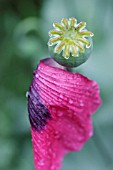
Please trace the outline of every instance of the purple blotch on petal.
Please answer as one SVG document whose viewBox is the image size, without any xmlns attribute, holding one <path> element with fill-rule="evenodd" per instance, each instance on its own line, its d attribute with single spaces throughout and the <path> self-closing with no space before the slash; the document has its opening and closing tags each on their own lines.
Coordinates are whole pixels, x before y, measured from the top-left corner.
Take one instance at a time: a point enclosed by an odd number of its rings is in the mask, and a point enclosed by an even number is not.
<svg viewBox="0 0 113 170">
<path fill-rule="evenodd" d="M 49 118 L 50 120 L 51 116 L 48 109 L 46 107 L 42 102 L 40 98 L 40 96 L 38 92 L 35 88 L 35 85 L 32 83 L 29 90 L 28 99 L 28 110 L 30 123 L 32 128 L 38 131 L 42 130 L 45 126 Z"/>
</svg>

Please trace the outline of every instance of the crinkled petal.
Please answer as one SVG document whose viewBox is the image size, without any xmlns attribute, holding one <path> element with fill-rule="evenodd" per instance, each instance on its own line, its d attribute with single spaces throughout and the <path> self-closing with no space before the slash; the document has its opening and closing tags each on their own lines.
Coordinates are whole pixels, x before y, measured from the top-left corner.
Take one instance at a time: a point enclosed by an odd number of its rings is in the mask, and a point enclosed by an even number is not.
<svg viewBox="0 0 113 170">
<path fill-rule="evenodd" d="M 97 110 L 101 103 L 98 84 L 94 81 L 90 80 L 86 77 L 78 73 L 69 72 L 63 69 L 64 68 L 55 67 L 54 63 L 52 59 L 46 59 L 41 61 L 34 73 L 34 77 L 30 87 L 28 98 L 28 102 L 29 120 L 30 118 L 32 136 L 34 152 L 35 160 L 35 164 L 36 170 L 44 170 L 40 164 L 40 160 L 46 161 L 44 163 L 49 170 L 50 166 L 53 161 L 57 168 L 53 168 L 53 170 L 56 170 L 60 168 L 63 157 L 67 152 L 72 151 L 77 151 L 81 149 L 83 145 L 93 134 L 92 129 L 91 115 Z M 51 157 L 51 162 L 50 160 L 48 157 Z M 49 147 L 52 151 L 50 152 Z M 54 161 L 52 160 L 54 156 Z"/>
</svg>

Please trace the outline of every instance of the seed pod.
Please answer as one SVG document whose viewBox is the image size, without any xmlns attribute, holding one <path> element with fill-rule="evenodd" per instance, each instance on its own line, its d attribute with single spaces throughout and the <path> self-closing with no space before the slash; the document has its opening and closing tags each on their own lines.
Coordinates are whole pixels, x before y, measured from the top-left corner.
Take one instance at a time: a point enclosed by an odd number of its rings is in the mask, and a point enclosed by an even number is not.
<svg viewBox="0 0 113 170">
<path fill-rule="evenodd" d="M 50 38 L 48 42 L 48 47 L 50 52 L 50 56 L 58 63 L 66 67 L 76 67 L 80 65 L 86 61 L 89 57 L 93 49 L 93 43 L 92 39 L 93 33 L 89 31 L 84 27 L 86 27 L 86 23 L 85 22 L 81 22 L 78 24 L 77 25 L 77 20 L 74 18 L 70 18 L 68 21 L 66 18 L 62 18 L 60 25 L 59 23 L 55 23 L 53 24 L 54 30 L 49 31 Z"/>
</svg>

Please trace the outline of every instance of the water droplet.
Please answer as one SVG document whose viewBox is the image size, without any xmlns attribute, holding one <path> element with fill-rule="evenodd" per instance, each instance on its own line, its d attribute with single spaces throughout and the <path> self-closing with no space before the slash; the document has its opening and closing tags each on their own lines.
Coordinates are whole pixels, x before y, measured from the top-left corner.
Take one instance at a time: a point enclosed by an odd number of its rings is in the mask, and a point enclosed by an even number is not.
<svg viewBox="0 0 113 170">
<path fill-rule="evenodd" d="M 76 81 L 76 85 L 79 85 L 81 83 L 77 82 Z M 77 80 L 78 82 L 78 77 Z"/>
<path fill-rule="evenodd" d="M 72 104 L 73 104 L 73 100 L 71 99 L 69 99 L 69 103 Z"/>
<path fill-rule="evenodd" d="M 37 159 L 37 157 L 34 157 L 35 162 Z"/>
<path fill-rule="evenodd" d="M 49 153 L 52 153 L 52 149 L 50 147 L 49 149 Z"/>
<path fill-rule="evenodd" d="M 62 102 L 62 99 L 61 98 L 57 99 L 60 101 L 58 102 Z"/>
<path fill-rule="evenodd" d="M 59 97 L 62 98 L 63 98 L 63 95 L 61 93 Z"/>
<path fill-rule="evenodd" d="M 54 44 L 50 42 L 46 44 L 49 46 L 52 46 Z"/>
<path fill-rule="evenodd" d="M 44 166 L 44 160 L 43 159 L 38 162 L 38 163 L 40 166 Z"/>
<path fill-rule="evenodd" d="M 93 135 L 93 131 L 91 130 L 89 133 L 89 137 L 91 137 Z"/>
<path fill-rule="evenodd" d="M 50 170 L 55 170 L 56 168 L 56 166 L 54 165 L 52 165 Z"/>
<path fill-rule="evenodd" d="M 89 35 L 92 37 L 95 35 L 92 33 Z"/>
<path fill-rule="evenodd" d="M 47 143 L 48 147 L 50 147 L 51 143 L 49 140 Z"/>
<path fill-rule="evenodd" d="M 26 93 L 26 97 L 28 98 L 29 94 L 28 90 Z"/>
<path fill-rule="evenodd" d="M 92 46 L 90 45 L 86 45 L 86 48 L 90 48 Z"/>
<path fill-rule="evenodd" d="M 58 111 L 57 114 L 59 117 L 63 115 L 63 112 L 62 111 Z"/>
<path fill-rule="evenodd" d="M 84 103 L 81 99 L 80 104 L 80 106 L 84 106 Z"/>
<path fill-rule="evenodd" d="M 78 136 L 78 141 L 83 141 L 84 140 L 84 136 Z"/>
<path fill-rule="evenodd" d="M 53 159 L 57 158 L 56 157 L 56 153 L 54 151 L 53 153 Z"/>
<path fill-rule="evenodd" d="M 59 131 L 55 131 L 54 136 L 56 139 L 60 138 L 60 134 Z"/>
<path fill-rule="evenodd" d="M 39 74 L 35 74 L 35 77 L 38 78 L 39 78 Z"/>
<path fill-rule="evenodd" d="M 53 73 L 52 76 L 54 78 L 56 78 L 56 74 Z"/>
<path fill-rule="evenodd" d="M 40 70 L 41 66 L 40 68 L 40 64 L 38 67 L 38 70 Z"/>
</svg>

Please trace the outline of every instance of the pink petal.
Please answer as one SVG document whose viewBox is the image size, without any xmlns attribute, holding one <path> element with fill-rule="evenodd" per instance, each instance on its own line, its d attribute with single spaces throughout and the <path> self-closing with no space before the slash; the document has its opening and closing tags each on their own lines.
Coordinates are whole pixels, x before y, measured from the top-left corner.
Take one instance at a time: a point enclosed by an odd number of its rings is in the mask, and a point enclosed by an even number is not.
<svg viewBox="0 0 113 170">
<path fill-rule="evenodd" d="M 33 146 L 34 154 L 34 159 L 36 170 L 59 170 L 64 155 L 70 151 L 76 151 L 80 150 L 85 142 L 91 137 L 93 133 L 92 129 L 91 114 L 95 112 L 101 104 L 101 100 L 99 94 L 99 88 L 96 82 L 85 77 L 79 73 L 75 73 L 69 72 L 63 69 L 63 67 L 59 68 L 60 66 L 55 67 L 54 63 L 52 59 L 46 59 L 41 61 L 38 67 L 35 72 L 34 78 L 30 87 L 29 96 L 29 100 L 28 104 L 29 108 L 29 116 L 31 124 L 31 129 Z"/>
</svg>

